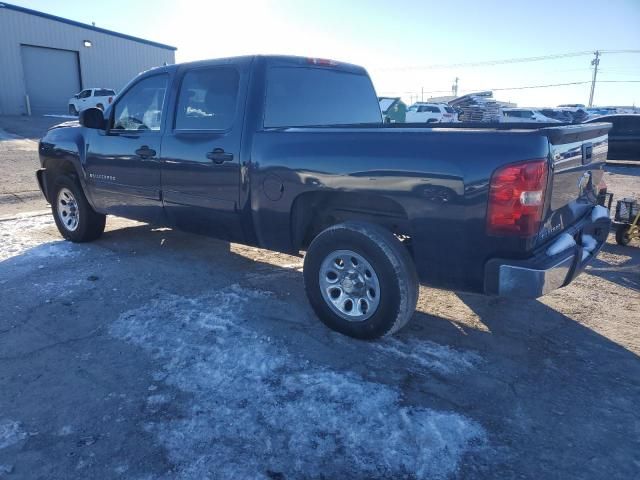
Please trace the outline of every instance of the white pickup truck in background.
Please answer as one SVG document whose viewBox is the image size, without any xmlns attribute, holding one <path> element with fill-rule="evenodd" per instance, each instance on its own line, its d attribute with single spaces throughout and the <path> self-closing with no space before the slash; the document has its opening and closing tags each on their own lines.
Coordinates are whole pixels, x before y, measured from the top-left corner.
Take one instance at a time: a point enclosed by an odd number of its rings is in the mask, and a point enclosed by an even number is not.
<svg viewBox="0 0 640 480">
<path fill-rule="evenodd" d="M 406 114 L 406 123 L 447 123 L 458 122 L 458 117 L 454 108 L 446 104 L 417 102 L 409 108 Z"/>
<path fill-rule="evenodd" d="M 69 101 L 69 115 L 78 115 L 80 111 L 93 107 L 103 110 L 110 104 L 111 104 L 116 94 L 115 90 L 104 88 L 88 88 L 90 89 L 85 89 L 72 97 Z"/>
<path fill-rule="evenodd" d="M 502 108 L 502 116 L 499 121 L 502 123 L 562 123 L 561 121 L 547 116 L 540 111 L 535 109 L 521 108 Z"/>
</svg>

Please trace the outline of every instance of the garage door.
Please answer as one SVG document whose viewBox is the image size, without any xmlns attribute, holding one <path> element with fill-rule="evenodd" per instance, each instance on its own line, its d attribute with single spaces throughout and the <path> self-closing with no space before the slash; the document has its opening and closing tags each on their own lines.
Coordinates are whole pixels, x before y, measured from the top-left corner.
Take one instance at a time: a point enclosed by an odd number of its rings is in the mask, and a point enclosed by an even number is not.
<svg viewBox="0 0 640 480">
<path fill-rule="evenodd" d="M 68 99 L 81 90 L 79 70 L 78 52 L 72 51 L 22 45 L 21 49 L 26 90 L 29 97 L 32 114 L 37 115 L 53 113 L 68 113 Z"/>
</svg>

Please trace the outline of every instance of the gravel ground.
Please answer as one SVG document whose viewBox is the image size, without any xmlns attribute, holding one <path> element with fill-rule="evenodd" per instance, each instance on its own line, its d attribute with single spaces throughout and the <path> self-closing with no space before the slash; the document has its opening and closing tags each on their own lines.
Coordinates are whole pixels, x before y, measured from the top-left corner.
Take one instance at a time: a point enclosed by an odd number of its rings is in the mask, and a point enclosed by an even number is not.
<svg viewBox="0 0 640 480">
<path fill-rule="evenodd" d="M 0 222 L 0 479 L 102 478 L 153 479 L 427 479 L 458 478 L 631 479 L 640 475 L 640 248 L 616 246 L 611 238 L 594 264 L 570 286 L 536 301 L 515 301 L 421 288 L 418 310 L 409 325 L 395 337 L 374 343 L 356 341 L 331 332 L 315 318 L 302 292 L 302 259 L 110 217 L 105 235 L 95 243 L 79 245 L 61 241 L 50 215 L 24 215 Z M 607 173 L 608 187 L 618 195 L 638 195 L 639 169 L 616 167 Z"/>
</svg>

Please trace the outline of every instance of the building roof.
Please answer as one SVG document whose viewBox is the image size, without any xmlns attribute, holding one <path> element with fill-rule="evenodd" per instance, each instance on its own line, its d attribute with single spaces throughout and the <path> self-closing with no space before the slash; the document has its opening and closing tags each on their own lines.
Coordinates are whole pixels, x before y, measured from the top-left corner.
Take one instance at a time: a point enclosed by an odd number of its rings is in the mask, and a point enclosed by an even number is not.
<svg viewBox="0 0 640 480">
<path fill-rule="evenodd" d="M 30 9 L 10 4 L 4 2 L 0 2 L 0 8 L 4 8 L 15 11 L 44 18 L 51 20 L 102 33 L 153 46 L 170 50 L 177 50 L 176 47 L 140 38 L 117 32 L 86 24 L 61 17 Z"/>
</svg>

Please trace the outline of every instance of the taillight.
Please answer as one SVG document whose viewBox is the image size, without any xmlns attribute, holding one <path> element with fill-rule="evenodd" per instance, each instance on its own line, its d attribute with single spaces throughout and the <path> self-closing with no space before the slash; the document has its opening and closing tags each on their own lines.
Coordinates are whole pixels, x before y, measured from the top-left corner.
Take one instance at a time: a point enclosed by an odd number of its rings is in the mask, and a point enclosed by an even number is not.
<svg viewBox="0 0 640 480">
<path fill-rule="evenodd" d="M 527 237 L 535 235 L 539 229 L 542 218 L 548 170 L 547 160 L 533 160 L 516 164 L 508 165 L 497 170 L 492 175 L 489 194 L 487 221 L 487 232 L 492 235 L 509 235 Z"/>
<path fill-rule="evenodd" d="M 307 58 L 307 62 L 314 65 L 327 66 L 337 66 L 339 62 L 333 61 L 335 60 L 316 58 Z"/>
<path fill-rule="evenodd" d="M 111 104 L 113 100 L 113 97 L 109 97 L 108 99 L 108 103 Z"/>
</svg>

